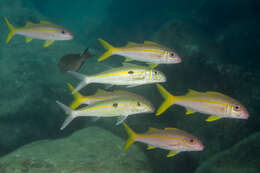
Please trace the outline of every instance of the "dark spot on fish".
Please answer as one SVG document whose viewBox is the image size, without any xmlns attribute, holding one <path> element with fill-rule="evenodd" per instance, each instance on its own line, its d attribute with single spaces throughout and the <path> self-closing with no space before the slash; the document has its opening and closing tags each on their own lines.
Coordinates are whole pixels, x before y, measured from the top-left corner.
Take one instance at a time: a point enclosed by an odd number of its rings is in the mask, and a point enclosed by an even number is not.
<svg viewBox="0 0 260 173">
<path fill-rule="evenodd" d="M 65 31 L 63 30 L 60 32 L 63 34 L 65 34 Z"/>
<path fill-rule="evenodd" d="M 139 102 L 137 102 L 137 106 L 141 106 L 141 103 Z"/>
<path fill-rule="evenodd" d="M 132 71 L 128 71 L 128 74 L 134 74 L 134 72 Z"/>
<path fill-rule="evenodd" d="M 117 108 L 118 106 L 117 102 L 116 104 L 115 102 L 113 105 L 114 108 Z"/>
</svg>

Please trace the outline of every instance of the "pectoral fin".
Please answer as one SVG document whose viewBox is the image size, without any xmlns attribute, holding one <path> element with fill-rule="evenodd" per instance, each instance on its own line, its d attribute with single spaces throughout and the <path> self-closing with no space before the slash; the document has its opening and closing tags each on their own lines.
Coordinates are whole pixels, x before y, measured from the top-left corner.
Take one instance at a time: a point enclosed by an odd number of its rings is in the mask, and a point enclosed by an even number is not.
<svg viewBox="0 0 260 173">
<path fill-rule="evenodd" d="M 184 114 L 189 115 L 195 113 L 195 111 L 190 109 L 186 109 L 186 113 Z"/>
<path fill-rule="evenodd" d="M 152 145 L 148 145 L 147 150 L 150 150 L 156 148 L 156 147 Z"/>
<path fill-rule="evenodd" d="M 170 151 L 167 156 L 168 157 L 172 157 L 178 154 L 180 152 L 176 151 Z"/>
<path fill-rule="evenodd" d="M 43 47 L 47 47 L 54 43 L 54 40 L 48 40 L 44 42 Z"/>
<path fill-rule="evenodd" d="M 145 63 L 148 64 L 151 69 L 153 69 L 159 65 L 157 64 L 149 63 Z"/>
<path fill-rule="evenodd" d="M 32 41 L 32 38 L 28 37 L 26 37 L 26 41 L 25 39 L 26 43 L 30 43 L 28 42 Z"/>
<path fill-rule="evenodd" d="M 211 122 L 216 120 L 221 119 L 221 117 L 214 115 L 209 116 L 206 120 L 207 122 Z"/>
</svg>

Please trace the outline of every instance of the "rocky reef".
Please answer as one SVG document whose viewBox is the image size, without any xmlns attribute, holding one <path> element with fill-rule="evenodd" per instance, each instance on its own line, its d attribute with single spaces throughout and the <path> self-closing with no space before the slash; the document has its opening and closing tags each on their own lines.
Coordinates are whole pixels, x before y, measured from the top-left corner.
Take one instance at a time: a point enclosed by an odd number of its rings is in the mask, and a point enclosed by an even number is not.
<svg viewBox="0 0 260 173">
<path fill-rule="evenodd" d="M 145 173 L 150 173 L 151 169 L 145 155 L 140 150 L 137 146 L 133 146 L 127 151 L 123 151 L 124 140 L 114 135 L 108 131 L 97 127 L 90 127 L 78 131 L 72 135 L 66 138 L 57 140 L 45 140 L 32 143 L 20 148 L 19 149 L 0 159 L 0 172 L 3 173 L 44 173 L 48 172 L 57 173 L 94 173 L 98 172 L 115 173 L 132 173 L 136 172 Z"/>
<path fill-rule="evenodd" d="M 234 173 L 258 173 L 260 170 L 259 164 L 260 160 L 259 156 L 260 152 L 259 144 L 260 138 L 260 132 L 256 132 L 258 133 L 253 134 L 247 138 L 234 145 L 234 146 L 229 149 L 217 154 L 199 166 L 195 172 L 196 173 L 221 173 L 225 172 Z"/>
</svg>

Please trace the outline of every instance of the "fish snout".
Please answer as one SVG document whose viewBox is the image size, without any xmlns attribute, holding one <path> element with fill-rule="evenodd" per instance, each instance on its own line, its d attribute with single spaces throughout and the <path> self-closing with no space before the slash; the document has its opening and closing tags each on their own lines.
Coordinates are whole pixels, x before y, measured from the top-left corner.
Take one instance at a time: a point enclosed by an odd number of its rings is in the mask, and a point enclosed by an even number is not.
<svg viewBox="0 0 260 173">
<path fill-rule="evenodd" d="M 197 139 L 196 142 L 195 150 L 198 151 L 200 151 L 204 150 L 204 146 L 201 141 Z"/>
<path fill-rule="evenodd" d="M 168 61 L 170 62 L 168 63 L 175 64 L 183 62 L 182 61 L 182 59 L 178 56 L 180 55 L 175 54 L 175 56 L 173 57 L 169 57 Z"/>
<path fill-rule="evenodd" d="M 241 118 L 244 119 L 248 119 L 249 118 L 249 114 L 247 110 L 245 109 L 243 109 L 241 114 Z"/>
<path fill-rule="evenodd" d="M 74 35 L 71 33 L 69 33 L 69 37 L 71 41 L 72 40 L 74 39 Z"/>
</svg>

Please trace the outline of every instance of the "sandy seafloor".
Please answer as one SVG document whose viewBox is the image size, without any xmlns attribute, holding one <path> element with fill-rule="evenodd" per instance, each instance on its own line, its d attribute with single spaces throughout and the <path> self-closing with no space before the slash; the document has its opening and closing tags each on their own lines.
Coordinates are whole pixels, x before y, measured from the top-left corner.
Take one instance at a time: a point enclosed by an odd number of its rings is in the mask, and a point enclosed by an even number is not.
<svg viewBox="0 0 260 173">
<path fill-rule="evenodd" d="M 46 20 L 63 26 L 71 30 L 75 37 L 73 41 L 58 41 L 46 49 L 42 47 L 43 41 L 37 39 L 25 44 L 24 36 L 14 36 L 9 44 L 5 44 L 5 39 L 9 31 L 3 19 L 0 20 L 0 118 L 0 173 L 73 173 L 116 172 L 189 173 L 193 172 L 200 173 L 245 173 L 260 173 L 259 163 L 260 159 L 260 132 L 259 101 L 260 97 L 259 44 L 259 19 L 260 3 L 256 0 L 245 1 L 241 0 L 205 0 L 198 2 L 187 0 L 181 1 L 141 1 L 133 0 L 124 2 L 117 0 L 87 1 L 33 0 L 29 1 L 15 0 L 0 0 L 0 17 L 6 16 L 13 25 L 21 27 L 28 21 L 37 23 L 41 20 Z M 209 123 L 204 122 L 207 116 L 199 113 L 192 115 L 185 115 L 185 109 L 179 106 L 173 106 L 159 117 L 150 114 L 132 116 L 127 119 L 127 123 L 138 132 L 144 132 L 150 127 L 162 128 L 167 127 L 176 127 L 192 133 L 202 141 L 205 147 L 204 151 L 198 152 L 183 152 L 172 158 L 166 158 L 167 151 L 159 149 L 147 150 L 145 144 L 135 143 L 127 152 L 122 149 L 127 136 L 122 126 L 115 126 L 115 118 L 101 119 L 95 122 L 85 118 L 77 118 L 63 131 L 58 130 L 66 116 L 54 101 L 59 100 L 67 104 L 71 103 L 72 98 L 66 86 L 67 81 L 75 85 L 79 82 L 69 75 L 63 74 L 59 71 L 58 64 L 60 57 L 68 53 L 81 53 L 88 47 L 95 57 L 87 60 L 80 72 L 87 74 L 93 74 L 115 67 L 119 67 L 124 60 L 121 56 L 114 56 L 98 64 L 97 59 L 105 50 L 98 43 L 97 38 L 102 38 L 117 46 L 123 46 L 129 41 L 142 43 L 145 39 L 157 42 L 170 48 L 177 52 L 183 60 L 182 64 L 168 65 L 161 65 L 157 68 L 167 75 L 167 81 L 164 85 L 170 92 L 179 95 L 185 94 L 189 88 L 200 91 L 218 91 L 237 99 L 248 108 L 250 115 L 249 120 L 229 119 L 223 119 Z M 154 85 L 148 85 L 127 89 L 148 98 L 157 109 L 163 100 Z M 97 89 L 105 86 L 92 84 L 81 91 L 85 95 L 93 94 Z M 124 89 L 124 87 L 113 87 L 112 89 Z"/>
</svg>

